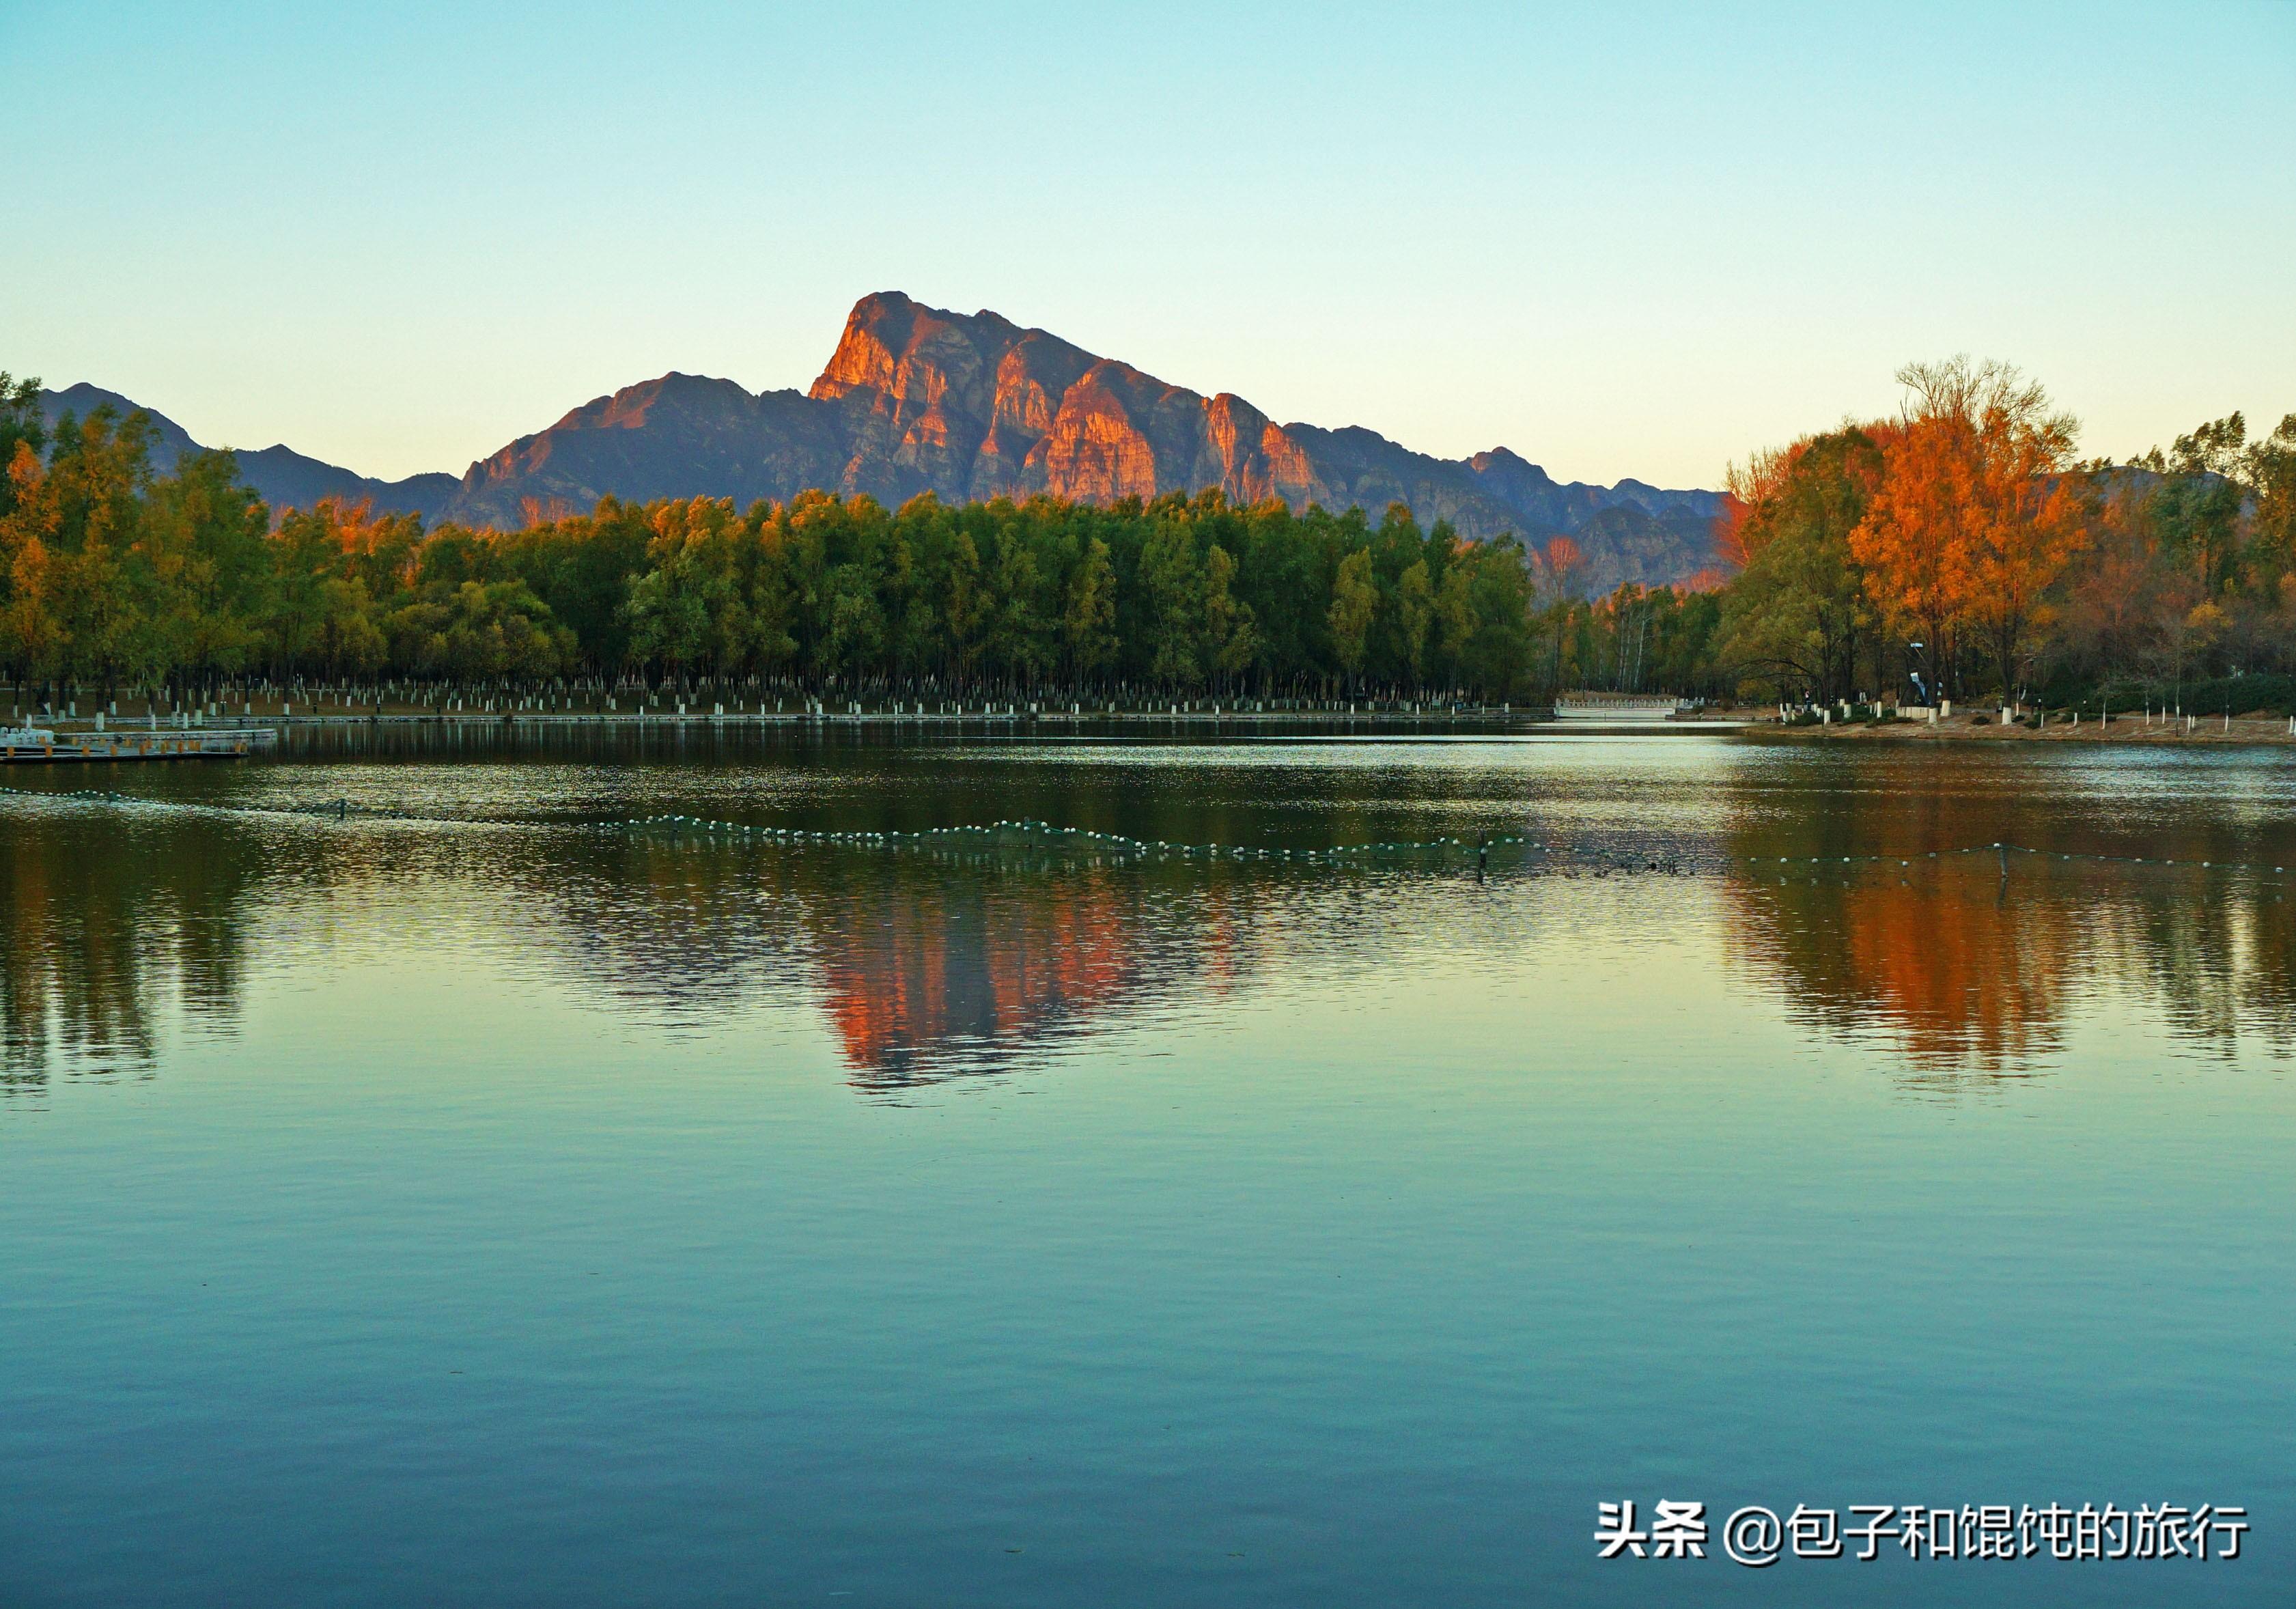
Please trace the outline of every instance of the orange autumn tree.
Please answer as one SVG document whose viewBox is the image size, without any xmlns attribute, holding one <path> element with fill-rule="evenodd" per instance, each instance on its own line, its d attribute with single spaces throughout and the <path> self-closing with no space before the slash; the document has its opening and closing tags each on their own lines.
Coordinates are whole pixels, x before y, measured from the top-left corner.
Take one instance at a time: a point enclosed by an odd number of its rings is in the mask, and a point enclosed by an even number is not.
<svg viewBox="0 0 2296 1609">
<path fill-rule="evenodd" d="M 1716 554 L 1734 574 L 1745 570 L 1766 546 L 1771 531 L 1759 513 L 1781 494 L 1808 443 L 1808 437 L 1786 447 L 1759 449 L 1743 466 L 1734 462 L 1726 466 L 1722 510 L 1713 529 Z"/>
<path fill-rule="evenodd" d="M 1574 597 L 1578 580 L 1585 564 L 1580 546 L 1570 537 L 1558 535 L 1546 541 L 1542 551 L 1542 571 L 1547 585 L 1558 598 Z"/>
<path fill-rule="evenodd" d="M 2069 414 L 2053 411 L 2040 384 L 2022 381 L 2013 370 L 2002 370 L 1997 383 L 1979 389 L 1978 456 L 1972 473 L 1974 496 L 1967 518 L 1967 538 L 1955 553 L 1955 580 L 1965 617 L 1988 643 L 2005 693 L 2013 687 L 2029 641 L 2054 620 L 2050 591 L 2087 540 L 2086 503 L 2070 475 L 2079 423 Z"/>
<path fill-rule="evenodd" d="M 1947 685 L 1956 683 L 1958 639 L 1972 635 L 1988 651 L 2009 697 L 2029 641 L 2052 617 L 2047 593 L 2085 539 L 2085 507 L 2068 479 L 2079 423 L 2069 415 L 2052 411 L 2045 389 L 2008 365 L 1959 357 L 1941 363 L 1909 365 L 1897 375 L 1909 397 L 1895 428 L 1881 435 L 1884 468 L 1882 483 L 1849 543 L 1880 605 L 1907 630 L 1925 633 Z"/>
</svg>

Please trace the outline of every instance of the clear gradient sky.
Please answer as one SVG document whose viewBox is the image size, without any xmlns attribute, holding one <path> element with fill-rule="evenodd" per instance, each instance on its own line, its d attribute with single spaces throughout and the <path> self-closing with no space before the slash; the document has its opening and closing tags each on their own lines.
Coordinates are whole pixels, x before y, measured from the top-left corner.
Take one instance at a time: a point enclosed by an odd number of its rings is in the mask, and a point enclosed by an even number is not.
<svg viewBox="0 0 2296 1609">
<path fill-rule="evenodd" d="M 1504 442 L 1565 479 L 1710 485 L 1751 447 L 1894 406 L 1900 363 L 1964 351 L 2021 363 L 2085 420 L 2084 451 L 2125 456 L 2237 406 L 2268 423 L 2296 405 L 2296 4 L 1847 7 L 828 5 L 139 4 L 0 0 L 0 96 L 14 135 L 0 284 L 0 368 L 122 390 L 219 446 L 288 445 L 369 474 L 455 470 L 590 398 L 675 367 L 767 388 L 808 384 L 858 295 L 891 288 L 962 311 L 987 306 L 1189 387 L 1236 391 L 1279 419 L 1370 426 L 1413 447 L 1454 456 Z"/>
</svg>

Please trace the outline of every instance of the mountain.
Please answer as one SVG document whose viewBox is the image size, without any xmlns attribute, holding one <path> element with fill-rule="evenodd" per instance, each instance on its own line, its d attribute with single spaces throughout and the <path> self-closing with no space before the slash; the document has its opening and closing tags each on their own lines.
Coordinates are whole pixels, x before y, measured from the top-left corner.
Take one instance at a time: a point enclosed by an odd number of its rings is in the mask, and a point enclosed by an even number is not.
<svg viewBox="0 0 2296 1609">
<path fill-rule="evenodd" d="M 750 394 L 730 382 L 673 374 L 595 400 L 472 468 L 445 516 L 476 524 L 518 526 L 534 511 L 586 508 L 605 492 L 633 498 L 703 493 L 746 501 L 816 487 L 870 495 L 890 505 L 927 491 L 951 502 L 1041 494 L 1094 502 L 1217 487 L 1233 499 L 1381 510 L 1404 501 L 1423 523 L 1445 518 L 1468 537 L 1574 535 L 1584 553 L 1589 585 L 1681 580 L 1716 563 L 1710 529 L 1721 498 L 1709 490 L 1663 490 L 1630 480 L 1609 488 L 1558 481 L 1505 447 L 1456 462 L 1413 452 L 1368 430 L 1277 424 L 1238 396 L 1191 391 L 987 310 L 964 316 L 884 291 L 857 303 L 833 355 L 808 390 Z"/>
<path fill-rule="evenodd" d="M 1399 500 L 1423 523 L 1447 519 L 1467 538 L 1573 536 L 1585 556 L 1584 580 L 1594 588 L 1679 581 L 1717 563 L 1711 529 L 1722 501 L 1715 491 L 1660 489 L 1629 479 L 1611 487 L 1560 482 L 1503 447 L 1458 461 L 1414 452 L 1369 430 L 1277 423 L 1234 394 L 1201 395 L 987 310 L 965 316 L 885 291 L 857 302 L 829 363 L 808 390 L 750 393 L 733 382 L 675 373 L 596 398 L 471 466 L 458 484 L 439 474 L 379 483 L 277 447 L 239 456 L 250 481 L 275 508 L 339 494 L 477 526 L 517 529 L 539 517 L 586 510 L 607 493 L 629 501 L 706 494 L 747 503 L 815 488 L 870 495 L 892 506 L 926 491 L 952 502 L 1041 494 L 1094 502 L 1218 488 L 1232 499 L 1381 511 Z M 53 399 L 81 410 L 112 395 L 78 385 Z M 191 442 L 160 416 L 162 464 Z"/>
<path fill-rule="evenodd" d="M 751 395 L 734 382 L 672 373 L 575 408 L 545 431 L 520 439 L 470 468 L 445 508 L 446 517 L 474 525 L 516 529 L 529 522 L 529 513 L 585 512 L 609 492 L 628 502 L 701 495 L 731 497 L 742 505 L 759 498 L 784 499 L 800 489 L 838 487 L 841 447 L 831 415 L 792 390 Z"/>
<path fill-rule="evenodd" d="M 276 445 L 260 450 L 234 452 L 243 479 L 275 509 L 307 506 L 324 497 L 372 500 L 378 507 L 436 515 L 460 488 L 453 475 L 433 472 L 395 481 L 379 481 Z M 83 382 L 59 391 L 41 392 L 41 415 L 51 429 L 66 412 L 83 418 L 98 407 L 108 406 L 123 416 L 142 408 L 154 427 L 151 462 L 158 470 L 170 469 L 182 454 L 206 450 L 170 418 L 116 393 Z"/>
</svg>

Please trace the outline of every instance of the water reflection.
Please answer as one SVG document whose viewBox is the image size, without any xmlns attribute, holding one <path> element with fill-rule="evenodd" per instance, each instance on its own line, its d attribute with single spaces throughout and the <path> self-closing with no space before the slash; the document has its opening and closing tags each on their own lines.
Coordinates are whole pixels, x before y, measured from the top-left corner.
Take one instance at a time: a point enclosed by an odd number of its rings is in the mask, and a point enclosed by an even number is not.
<svg viewBox="0 0 2296 1609">
<path fill-rule="evenodd" d="M 1582 885 L 1510 872 L 1483 884 L 1456 863 L 1385 870 L 1099 864 L 1012 852 L 970 855 L 684 844 L 578 825 L 470 829 L 323 823 L 226 813 L 53 804 L 0 800 L 0 1007 L 7 1060 L 0 1091 L 39 1090 L 53 1076 L 138 1071 L 161 1053 L 169 1022 L 228 1028 L 254 965 L 272 956 L 296 901 L 352 892 L 418 905 L 447 888 L 517 914 L 515 939 L 606 997 L 669 1020 L 706 1022 L 759 1005 L 818 1009 L 857 1089 L 884 1095 L 948 1077 L 998 1072 L 1094 1034 L 1223 994 L 1432 948 L 1457 965 L 1508 973 Z M 1587 782 L 1490 767 L 1411 776 L 1419 798 L 1399 798 L 1394 769 L 1319 768 L 1160 784 L 1178 804 L 1130 806 L 1133 778 L 1038 766 L 1014 779 L 1046 815 L 1173 838 L 1212 809 L 1243 833 L 1361 817 L 1385 832 L 1415 809 L 1424 830 L 1538 830 L 1668 847 L 1732 869 L 1639 881 L 1624 898 L 1708 965 L 1749 981 L 1807 1035 L 1880 1046 L 1910 1088 L 1952 1091 L 2046 1067 L 2086 1014 L 2149 1008 L 2187 1042 L 2226 1053 L 2250 1037 L 2283 1052 L 2296 1039 L 2296 914 L 2283 880 L 2187 866 L 2108 866 L 2052 856 L 2133 846 L 2186 862 L 2290 859 L 2280 817 L 2236 790 L 2183 787 L 2131 837 L 2128 784 L 2060 769 L 1908 771 L 1892 756 L 1823 765 L 1735 749 L 1598 797 Z M 980 817 L 968 800 L 883 778 L 775 773 L 729 781 L 679 777 L 754 799 L 780 789 L 809 810 L 876 790 L 885 823 Z M 282 768 L 196 776 L 195 790 L 345 785 Z M 2017 858 L 2005 881 L 1990 857 L 1933 859 L 1930 852 L 2007 836 L 2046 853 Z M 515 798 L 540 774 L 444 767 L 455 786 Z M 1907 863 L 1874 869 L 1778 859 L 1878 852 Z M 381 924 L 361 942 L 383 965 L 406 936 Z M 610 770 L 588 785 L 594 797 L 628 792 L 628 776 Z"/>
<path fill-rule="evenodd" d="M 1988 873 L 1958 866 L 1895 877 L 1832 873 L 1729 880 L 1732 936 L 1742 960 L 1778 995 L 1793 1021 L 1818 1033 L 1882 1031 L 1924 1076 L 1970 1071 L 1997 1074 L 2059 1049 L 2068 978 L 2075 970 L 2077 946 L 2068 907 L 2021 889 L 2013 899 L 2003 890 L 1971 886 L 1992 882 Z"/>
<path fill-rule="evenodd" d="M 1740 798 L 1727 846 L 1742 870 L 1724 880 L 1732 953 L 1799 1025 L 1817 1035 L 1888 1042 L 1913 1083 L 1941 1088 L 2015 1075 L 2062 1047 L 2066 1025 L 2082 1010 L 2144 1005 L 2159 1010 L 2180 1038 L 2226 1052 L 2249 1034 L 2283 1051 L 2296 1040 L 2296 916 L 2286 897 L 2292 881 L 2270 874 L 2276 845 L 2234 814 L 2189 809 L 2169 829 L 2152 822 L 2140 835 L 2098 822 L 2099 810 L 2046 774 L 2030 777 L 2031 807 L 2005 820 L 1998 800 L 1981 792 L 1866 788 L 1840 791 L 1822 814 L 1790 816 Z M 2006 838 L 2033 853 L 1952 855 L 1948 851 Z M 1841 862 L 1840 856 L 1890 857 L 1878 869 Z M 2147 864 L 2091 858 L 2144 854 Z"/>
<path fill-rule="evenodd" d="M 2125 925 L 2133 931 L 2110 929 L 2099 937 L 2099 967 L 2141 974 L 2182 1032 L 2195 1038 L 2227 1044 L 2243 1032 L 2255 1032 L 2283 1050 L 2296 1043 L 2296 906 L 2291 906 L 2284 883 L 2241 891 L 2192 888 L 2187 884 L 2177 895 L 2144 901 Z"/>
<path fill-rule="evenodd" d="M 84 1076 L 139 1071 L 152 1061 L 168 1001 L 197 1018 L 227 1028 L 238 1008 L 246 972 L 244 935 L 263 858 L 252 838 L 175 817 L 135 825 L 92 812 L 17 810 L 5 816 L 0 843 L 0 1093 L 43 1090 L 56 1069 Z"/>
<path fill-rule="evenodd" d="M 1108 869 L 1016 868 L 1011 874 L 967 869 L 928 883 L 879 871 L 817 938 L 817 962 L 826 1008 L 857 1081 L 875 1088 L 922 1081 L 952 1065 L 993 1070 L 1044 1041 L 1079 1032 L 1097 1019 L 1171 983 L 1155 966 L 1134 882 Z"/>
<path fill-rule="evenodd" d="M 563 839 L 523 841 L 495 864 L 554 914 L 551 927 L 587 973 L 623 1000 L 684 1018 L 764 999 L 810 999 L 823 1009 L 857 1088 L 885 1092 L 956 1074 L 1001 1071 L 1019 1056 L 1144 1006 L 1209 975 L 1232 973 L 1230 924 L 1201 908 L 1184 915 L 1161 907 L 1155 887 L 1136 869 L 1020 855 L 871 855 L 867 851 L 670 844 L 658 840 L 588 838 L 582 872 L 569 876 Z"/>
</svg>

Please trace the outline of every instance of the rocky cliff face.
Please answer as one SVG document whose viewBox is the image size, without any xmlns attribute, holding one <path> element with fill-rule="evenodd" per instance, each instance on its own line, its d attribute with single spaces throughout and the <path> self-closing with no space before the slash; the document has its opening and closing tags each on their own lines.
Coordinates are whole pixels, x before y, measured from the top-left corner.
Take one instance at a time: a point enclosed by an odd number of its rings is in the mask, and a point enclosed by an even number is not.
<svg viewBox="0 0 2296 1609">
<path fill-rule="evenodd" d="M 892 506 L 926 491 L 952 502 L 1043 494 L 1095 502 L 1217 488 L 1239 504 L 1278 497 L 1295 507 L 1364 508 L 1374 516 L 1400 500 L 1423 522 L 1447 519 L 1467 538 L 1574 536 L 1585 556 L 1587 586 L 1679 581 L 1715 564 L 1711 529 L 1721 499 L 1713 491 L 1562 484 L 1505 447 L 1457 461 L 1412 452 L 1370 431 L 1275 423 L 1238 396 L 1197 394 L 987 311 L 966 316 L 926 307 L 896 291 L 857 302 L 833 354 L 809 390 L 749 393 L 734 382 L 673 374 L 595 399 L 470 467 L 458 484 L 440 474 L 381 483 L 277 447 L 240 456 L 243 472 L 275 508 L 336 494 L 477 525 L 514 529 L 537 517 L 586 510 L 608 493 L 629 501 L 703 495 L 749 502 L 817 488 L 870 495 Z M 134 405 L 86 386 L 52 397 L 61 406 Z M 160 419 L 162 468 L 190 439 Z"/>
<path fill-rule="evenodd" d="M 1583 534 L 1590 583 L 1678 580 L 1714 562 L 1710 528 L 1720 501 L 1710 491 L 1665 491 L 1629 480 L 1612 488 L 1561 484 L 1504 447 L 1460 463 L 1411 452 L 1367 430 L 1275 424 L 1242 398 L 1225 393 L 1207 398 L 986 311 L 968 316 L 924 307 L 898 293 L 878 293 L 856 304 L 836 350 L 808 396 L 833 408 L 845 451 L 832 486 L 895 503 L 927 490 L 950 501 L 1042 493 L 1093 502 L 1216 487 L 1239 503 L 1278 497 L 1292 505 L 1380 510 L 1404 501 L 1423 522 L 1446 518 L 1467 536 Z M 1596 516 L 1618 508 L 1636 515 L 1597 526 Z"/>
</svg>

